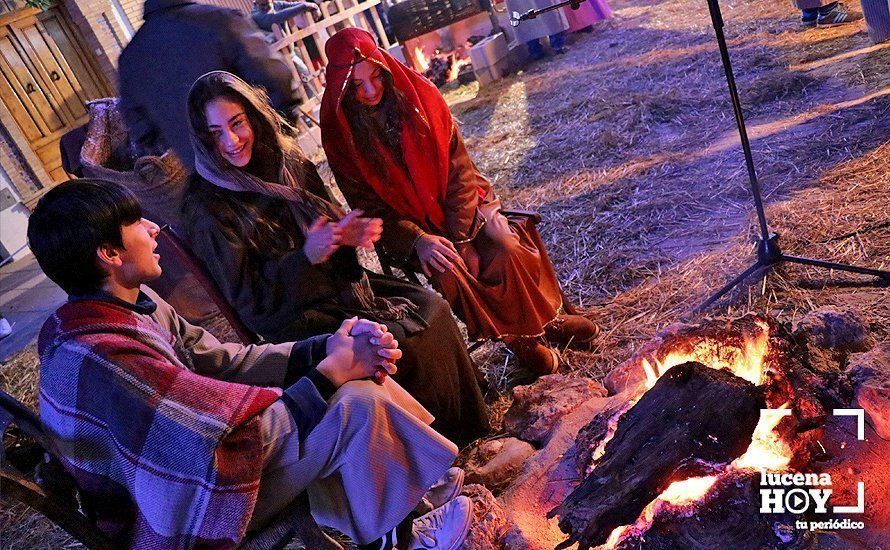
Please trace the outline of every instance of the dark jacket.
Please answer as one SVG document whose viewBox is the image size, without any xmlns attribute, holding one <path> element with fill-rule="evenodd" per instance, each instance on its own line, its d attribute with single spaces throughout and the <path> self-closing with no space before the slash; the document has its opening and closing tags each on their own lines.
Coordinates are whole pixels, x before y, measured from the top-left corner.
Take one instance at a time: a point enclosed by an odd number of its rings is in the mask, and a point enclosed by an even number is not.
<svg viewBox="0 0 890 550">
<path fill-rule="evenodd" d="M 305 239 L 284 201 L 253 193 L 237 192 L 217 188 L 196 173 L 191 178 L 183 208 L 183 220 L 191 247 L 202 260 L 228 301 L 238 312 L 241 319 L 250 329 L 269 341 L 277 342 L 284 341 L 297 334 L 304 336 L 322 331 L 324 327 L 337 326 L 344 319 L 357 315 L 368 318 L 369 313 L 344 308 L 340 298 L 340 289 L 347 283 L 358 279 L 363 272 L 353 248 L 343 247 L 321 264 L 313 266 L 302 249 Z M 211 202 L 217 194 L 238 196 L 236 200 L 252 204 L 262 213 L 261 217 L 276 224 L 293 237 L 292 249 L 279 255 L 258 254 L 245 239 L 233 241 L 222 228 L 235 221 L 217 218 L 212 212 Z"/>
<path fill-rule="evenodd" d="M 299 102 L 289 66 L 278 53 L 273 52 L 249 17 L 237 11 L 180 0 L 146 0 L 144 8 L 144 22 L 120 56 L 119 65 L 120 90 L 123 114 L 130 130 L 131 139 L 145 151 L 157 151 L 172 148 L 191 172 L 194 162 L 188 127 L 187 96 L 192 85 L 201 75 L 214 70 L 224 70 L 237 75 L 249 83 L 265 87 L 275 108 L 288 114 Z"/>
</svg>

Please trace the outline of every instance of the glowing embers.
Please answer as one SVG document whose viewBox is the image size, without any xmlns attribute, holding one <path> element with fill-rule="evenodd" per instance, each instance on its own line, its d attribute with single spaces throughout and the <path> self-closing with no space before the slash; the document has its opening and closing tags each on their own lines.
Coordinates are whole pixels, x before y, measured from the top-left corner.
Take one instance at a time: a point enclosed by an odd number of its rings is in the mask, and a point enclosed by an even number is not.
<svg viewBox="0 0 890 550">
<path fill-rule="evenodd" d="M 654 519 L 659 513 L 668 508 L 679 509 L 685 508 L 688 513 L 694 513 L 695 503 L 700 499 L 705 496 L 718 480 L 718 475 L 696 477 L 674 482 L 660 495 L 647 506 L 634 524 L 615 528 L 610 535 L 606 543 L 606 547 L 613 547 L 620 541 L 633 533 L 638 535 L 645 532 L 651 525 Z"/>
<path fill-rule="evenodd" d="M 704 496 L 717 480 L 717 476 L 705 476 L 692 478 L 672 483 L 650 506 L 647 511 L 651 510 L 658 501 L 662 501 L 675 506 L 686 504 L 695 501 Z"/>
</svg>

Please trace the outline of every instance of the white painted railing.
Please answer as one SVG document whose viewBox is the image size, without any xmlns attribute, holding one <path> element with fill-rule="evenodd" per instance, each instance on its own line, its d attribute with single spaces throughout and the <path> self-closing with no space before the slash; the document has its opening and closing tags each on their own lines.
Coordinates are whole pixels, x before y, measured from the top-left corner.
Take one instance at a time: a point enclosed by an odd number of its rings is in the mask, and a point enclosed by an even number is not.
<svg viewBox="0 0 890 550">
<path fill-rule="evenodd" d="M 351 27 L 360 27 L 376 35 L 383 47 L 388 48 L 392 46 L 387 37 L 378 9 L 385 9 L 386 3 L 391 4 L 391 0 L 332 0 L 323 2 L 320 6 L 321 14 L 316 17 L 312 12 L 291 19 L 287 24 L 273 26 L 275 41 L 272 47 L 289 59 L 297 56 L 309 70 L 308 78 L 300 75 L 295 64 L 289 64 L 293 72 L 295 81 L 300 83 L 299 92 L 304 102 L 302 110 L 313 118 L 317 115 L 317 110 L 324 87 L 323 70 L 327 60 L 324 51 L 325 43 L 330 36 L 342 28 Z M 253 8 L 252 0 L 202 0 L 206 3 L 236 9 L 249 14 Z M 314 45 L 318 55 L 314 60 L 307 49 L 307 43 Z"/>
</svg>

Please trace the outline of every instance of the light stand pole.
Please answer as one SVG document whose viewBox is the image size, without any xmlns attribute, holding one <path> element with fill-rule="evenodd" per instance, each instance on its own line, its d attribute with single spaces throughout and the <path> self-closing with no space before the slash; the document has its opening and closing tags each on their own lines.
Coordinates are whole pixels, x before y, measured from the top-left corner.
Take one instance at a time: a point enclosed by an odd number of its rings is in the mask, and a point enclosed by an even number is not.
<svg viewBox="0 0 890 550">
<path fill-rule="evenodd" d="M 833 262 L 790 255 L 783 253 L 778 244 L 778 234 L 770 233 L 764 209 L 760 185 L 757 177 L 746 129 L 744 118 L 723 30 L 723 21 L 718 0 L 707 0 L 711 18 L 717 40 L 743 150 L 760 230 L 760 236 L 757 241 L 757 259 L 753 264 L 709 297 L 691 313 L 697 313 L 706 309 L 748 277 L 756 272 L 773 267 L 782 262 L 786 262 L 839 270 L 878 277 L 886 283 L 890 283 L 890 271 L 874 269 Z M 565 0 L 543 9 L 531 10 L 523 14 L 513 12 L 510 23 L 516 27 L 523 21 L 534 18 L 543 13 L 568 5 L 575 9 L 585 0 Z"/>
<path fill-rule="evenodd" d="M 710 14 L 717 40 L 743 150 L 760 230 L 760 236 L 757 243 L 757 261 L 708 298 L 692 312 L 699 312 L 706 309 L 749 276 L 758 271 L 772 267 L 782 262 L 787 262 L 839 270 L 879 277 L 886 282 L 890 282 L 890 271 L 880 270 L 839 263 L 788 255 L 782 252 L 778 244 L 778 235 L 769 231 L 764 209 L 760 185 L 756 173 L 739 97 L 723 30 L 723 21 L 718 0 L 708 0 Z"/>
<path fill-rule="evenodd" d="M 510 17 L 511 26 L 516 27 L 523 21 L 536 18 L 538 15 L 561 8 L 565 6 L 570 6 L 572 10 L 577 10 L 583 2 L 588 0 L 564 0 L 545 8 L 537 9 L 532 9 L 522 14 L 518 12 L 513 12 Z"/>
</svg>

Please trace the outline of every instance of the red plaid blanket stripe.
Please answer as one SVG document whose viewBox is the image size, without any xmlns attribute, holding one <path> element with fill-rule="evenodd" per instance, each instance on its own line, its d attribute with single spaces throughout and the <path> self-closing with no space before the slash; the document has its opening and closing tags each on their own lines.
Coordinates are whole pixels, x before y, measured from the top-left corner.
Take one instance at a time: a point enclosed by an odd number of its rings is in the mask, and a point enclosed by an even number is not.
<svg viewBox="0 0 890 550">
<path fill-rule="evenodd" d="M 111 302 L 95 301 L 68 302 L 45 323 L 38 341 L 41 364 L 40 413 L 60 459 L 77 482 L 101 529 L 116 540 L 140 548 L 234 547 L 243 537 L 256 500 L 262 464 L 262 440 L 257 416 L 280 396 L 280 391 L 209 379 L 187 369 L 178 359 L 173 346 L 176 337 L 150 319 Z"/>
</svg>

